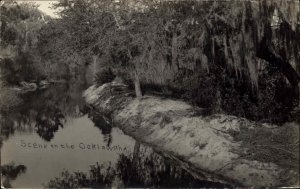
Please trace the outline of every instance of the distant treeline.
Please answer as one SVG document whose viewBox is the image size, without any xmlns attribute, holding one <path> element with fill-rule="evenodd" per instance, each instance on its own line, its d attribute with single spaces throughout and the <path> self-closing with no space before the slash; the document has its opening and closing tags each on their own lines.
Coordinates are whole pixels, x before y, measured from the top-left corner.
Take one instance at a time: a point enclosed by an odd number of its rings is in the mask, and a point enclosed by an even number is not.
<svg viewBox="0 0 300 189">
<path fill-rule="evenodd" d="M 300 34 L 299 19 L 299 2 L 280 0 L 269 1 L 265 0 L 259 1 L 206 1 L 188 0 L 184 1 L 136 0 L 131 1 L 121 0 L 117 1 L 105 0 L 100 1 L 92 0 L 66 0 L 58 2 L 55 6 L 59 11 L 59 18 L 46 20 L 33 36 L 37 37 L 34 44 L 27 48 L 23 47 L 23 52 L 31 52 L 19 61 L 15 59 L 14 64 L 23 66 L 21 70 L 15 69 L 14 75 L 19 74 L 23 71 L 29 73 L 28 69 L 38 70 L 36 76 L 47 78 L 60 78 L 83 81 L 89 83 L 93 80 L 98 84 L 108 81 L 107 77 L 120 76 L 130 84 L 134 81 L 139 82 L 143 91 L 187 100 L 192 103 L 207 109 L 212 113 L 226 113 L 244 117 L 254 120 L 279 123 L 292 119 L 289 114 L 299 103 Z M 20 63 L 24 61 L 34 61 L 33 67 L 27 67 Z M 18 22 L 23 23 L 21 16 Z M 30 19 L 36 23 L 38 19 Z M 17 81 L 8 81 L 12 83 Z"/>
</svg>

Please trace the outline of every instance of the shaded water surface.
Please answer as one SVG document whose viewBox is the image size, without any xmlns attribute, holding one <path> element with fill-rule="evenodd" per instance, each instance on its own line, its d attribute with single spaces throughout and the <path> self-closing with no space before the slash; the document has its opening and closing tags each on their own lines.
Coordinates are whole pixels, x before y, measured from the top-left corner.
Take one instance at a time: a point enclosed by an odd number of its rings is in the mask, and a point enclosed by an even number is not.
<svg viewBox="0 0 300 189">
<path fill-rule="evenodd" d="M 219 184 L 198 180 L 172 161 L 154 152 L 151 148 L 141 144 L 117 128 L 111 126 L 97 113 L 87 108 L 81 96 L 84 86 L 78 87 L 63 85 L 58 85 L 43 91 L 36 92 L 22 96 L 24 103 L 13 111 L 2 113 L 1 125 L 2 129 L 1 136 L 1 162 L 3 182 L 7 187 L 39 187 L 43 186 L 52 187 L 101 187 L 105 186 L 142 187 L 166 187 L 183 186 L 188 187 L 211 186 L 223 186 Z"/>
</svg>

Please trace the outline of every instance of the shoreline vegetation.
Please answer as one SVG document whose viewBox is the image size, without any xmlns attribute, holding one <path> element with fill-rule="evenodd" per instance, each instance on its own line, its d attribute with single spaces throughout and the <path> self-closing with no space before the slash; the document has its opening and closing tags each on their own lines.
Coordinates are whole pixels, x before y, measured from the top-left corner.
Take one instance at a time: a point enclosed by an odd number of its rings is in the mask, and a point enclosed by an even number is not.
<svg viewBox="0 0 300 189">
<path fill-rule="evenodd" d="M 228 183 L 239 186 L 294 186 L 299 185 L 299 167 L 297 163 L 299 160 L 299 151 L 298 147 L 299 143 L 299 127 L 294 123 L 288 123 L 281 127 L 276 125 L 255 123 L 244 118 L 220 114 L 210 115 L 201 115 L 198 110 L 182 101 L 165 99 L 157 96 L 144 96 L 139 99 L 135 99 L 133 91 L 130 91 L 126 85 L 114 81 L 100 86 L 92 86 L 85 91 L 83 95 L 88 103 L 102 114 L 110 118 L 113 125 L 119 127 L 123 132 L 148 145 L 169 157 L 186 164 L 187 169 L 194 170 L 206 180 Z M 285 164 L 289 161 L 289 165 Z"/>
<path fill-rule="evenodd" d="M 25 82 L 26 81 L 20 82 L 20 84 L 19 85 L 11 86 L 4 86 L 0 84 L 0 92 L 1 90 L 0 97 L 0 111 L 3 113 L 13 110 L 16 107 L 22 105 L 22 98 L 19 96 L 21 95 L 33 92 L 44 90 L 50 87 L 51 86 L 59 84 L 64 84 L 67 82 L 64 80 L 51 80 L 49 81 L 45 80 L 41 80 L 43 81 L 35 82 L 37 81 Z"/>
</svg>

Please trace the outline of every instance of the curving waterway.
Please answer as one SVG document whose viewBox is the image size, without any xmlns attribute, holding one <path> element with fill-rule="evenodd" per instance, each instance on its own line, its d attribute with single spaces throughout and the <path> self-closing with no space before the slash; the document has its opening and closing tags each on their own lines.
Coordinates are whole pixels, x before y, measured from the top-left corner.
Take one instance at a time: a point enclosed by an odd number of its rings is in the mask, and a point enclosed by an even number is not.
<svg viewBox="0 0 300 189">
<path fill-rule="evenodd" d="M 126 135 L 119 129 L 115 127 L 111 127 L 103 117 L 86 106 L 81 96 L 82 91 L 87 87 L 61 84 L 42 91 L 26 94 L 22 96 L 23 103 L 11 112 L 2 112 L 1 133 L 2 144 L 1 149 L 1 164 L 3 173 L 2 178 L 4 185 L 12 187 L 79 187 L 117 186 L 130 187 L 173 187 L 178 186 L 193 187 L 220 186 L 220 184 L 199 180 L 195 178 L 170 159 L 165 158 L 154 152 L 151 148 L 144 145 Z"/>
</svg>

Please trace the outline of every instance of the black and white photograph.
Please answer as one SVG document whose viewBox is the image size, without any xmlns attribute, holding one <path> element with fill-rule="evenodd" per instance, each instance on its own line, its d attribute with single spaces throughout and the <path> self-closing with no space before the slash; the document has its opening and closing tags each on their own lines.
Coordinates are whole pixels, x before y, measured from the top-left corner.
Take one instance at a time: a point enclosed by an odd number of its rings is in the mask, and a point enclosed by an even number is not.
<svg viewBox="0 0 300 189">
<path fill-rule="evenodd" d="M 300 0 L 0 0 L 0 109 L 1 189 L 10 188 L 266 188 L 300 188 L 299 166 L 300 110 Z"/>
</svg>

